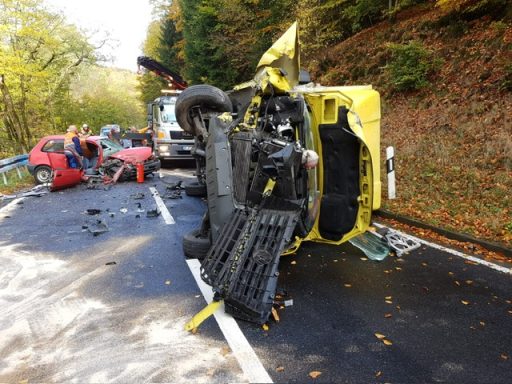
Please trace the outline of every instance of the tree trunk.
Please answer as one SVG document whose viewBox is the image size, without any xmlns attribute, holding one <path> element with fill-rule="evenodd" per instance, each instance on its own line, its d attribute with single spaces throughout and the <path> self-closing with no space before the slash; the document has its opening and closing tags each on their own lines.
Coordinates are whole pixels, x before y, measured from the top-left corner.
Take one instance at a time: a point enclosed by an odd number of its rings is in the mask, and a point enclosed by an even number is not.
<svg viewBox="0 0 512 384">
<path fill-rule="evenodd" d="M 7 86 L 5 83 L 5 76 L 0 74 L 0 91 L 2 95 L 2 99 L 5 107 L 6 126 L 8 126 L 13 137 L 15 143 L 24 153 L 28 153 L 28 147 L 27 143 L 24 138 L 24 131 L 23 126 L 15 108 Z"/>
</svg>

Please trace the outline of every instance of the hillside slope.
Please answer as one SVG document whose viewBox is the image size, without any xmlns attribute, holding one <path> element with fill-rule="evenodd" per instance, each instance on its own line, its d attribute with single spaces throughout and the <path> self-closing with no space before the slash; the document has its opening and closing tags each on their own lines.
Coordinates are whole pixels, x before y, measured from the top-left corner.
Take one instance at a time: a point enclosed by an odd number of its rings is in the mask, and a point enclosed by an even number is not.
<svg viewBox="0 0 512 384">
<path fill-rule="evenodd" d="M 484 16 L 471 20 L 451 19 L 430 4 L 401 12 L 393 22 L 387 21 L 365 30 L 340 44 L 327 50 L 308 63 L 314 79 L 324 85 L 345 84 L 371 84 L 382 93 L 382 148 L 391 145 L 396 148 L 397 199 L 392 201 L 383 199 L 384 208 L 446 228 L 467 233 L 479 238 L 500 242 L 508 247 L 512 246 L 512 30 L 510 17 Z M 415 40 L 432 53 L 431 59 L 440 63 L 429 77 L 430 85 L 417 91 L 399 92 L 393 89 L 391 76 L 387 68 L 391 59 L 390 43 L 404 44 Z M 384 189 L 383 197 L 388 195 Z"/>
</svg>

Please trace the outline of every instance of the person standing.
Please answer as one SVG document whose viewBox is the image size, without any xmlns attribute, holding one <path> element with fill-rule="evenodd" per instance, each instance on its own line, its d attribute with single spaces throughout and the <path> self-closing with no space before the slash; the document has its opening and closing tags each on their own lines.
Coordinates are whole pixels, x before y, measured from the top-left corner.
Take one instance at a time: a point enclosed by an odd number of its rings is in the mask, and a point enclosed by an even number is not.
<svg viewBox="0 0 512 384">
<path fill-rule="evenodd" d="M 79 134 L 79 137 L 85 139 L 89 137 L 92 133 L 88 125 L 87 124 L 83 124 L 81 130 Z"/>
<path fill-rule="evenodd" d="M 70 152 L 79 164 L 79 167 L 82 168 L 84 167 L 83 160 L 82 158 L 83 154 L 80 144 L 80 139 L 79 139 L 77 127 L 74 125 L 70 125 L 67 130 L 66 136 L 65 134 L 64 139 L 64 150 Z"/>
</svg>

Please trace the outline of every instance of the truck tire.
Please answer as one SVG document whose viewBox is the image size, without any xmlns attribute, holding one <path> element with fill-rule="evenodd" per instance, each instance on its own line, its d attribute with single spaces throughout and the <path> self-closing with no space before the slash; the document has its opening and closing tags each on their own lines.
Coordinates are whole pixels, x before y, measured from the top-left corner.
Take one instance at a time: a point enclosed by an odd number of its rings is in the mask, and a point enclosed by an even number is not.
<svg viewBox="0 0 512 384">
<path fill-rule="evenodd" d="M 199 107 L 203 112 L 212 111 L 221 113 L 224 112 L 232 112 L 233 108 L 232 103 L 227 94 L 221 90 L 215 87 L 208 85 L 202 84 L 189 87 L 180 94 L 176 102 L 175 110 L 176 118 L 181 128 L 187 132 L 193 134 L 195 134 L 194 124 L 190 112 L 193 107 Z"/>
<path fill-rule="evenodd" d="M 209 250 L 211 245 L 210 241 L 208 237 L 202 237 L 200 229 L 195 229 L 183 236 L 183 248 L 184 254 L 186 258 L 196 258 L 199 260 L 203 260 L 206 256 Z"/>
<path fill-rule="evenodd" d="M 205 197 L 207 196 L 207 192 L 206 185 L 198 182 L 193 182 L 185 185 L 184 189 L 187 196 L 200 197 Z"/>
</svg>

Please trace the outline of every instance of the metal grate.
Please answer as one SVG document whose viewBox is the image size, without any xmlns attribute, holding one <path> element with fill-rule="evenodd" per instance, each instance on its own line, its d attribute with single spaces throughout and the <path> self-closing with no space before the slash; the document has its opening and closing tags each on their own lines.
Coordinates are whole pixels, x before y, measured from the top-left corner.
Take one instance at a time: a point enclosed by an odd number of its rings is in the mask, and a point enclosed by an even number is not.
<svg viewBox="0 0 512 384">
<path fill-rule="evenodd" d="M 251 211 L 236 210 L 229 221 L 223 228 L 221 235 L 211 248 L 201 267 L 201 275 L 204 281 L 211 285 L 216 293 L 225 299 L 226 311 L 234 316 L 244 320 L 260 323 L 267 321 L 272 306 L 277 285 L 279 257 L 285 246 L 290 240 L 298 218 L 299 212 L 297 205 L 288 202 L 287 207 L 294 210 L 285 210 L 266 208 Z M 281 199 L 272 199 L 271 207 L 281 205 L 275 201 Z"/>
</svg>

